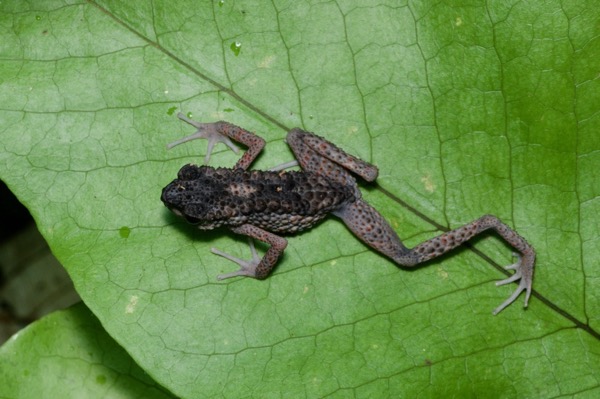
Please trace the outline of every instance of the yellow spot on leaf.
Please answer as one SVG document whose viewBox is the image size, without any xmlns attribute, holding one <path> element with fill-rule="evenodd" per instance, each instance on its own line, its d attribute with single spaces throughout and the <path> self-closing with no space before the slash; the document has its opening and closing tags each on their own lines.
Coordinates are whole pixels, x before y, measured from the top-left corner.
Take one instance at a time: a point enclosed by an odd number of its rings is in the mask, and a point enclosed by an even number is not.
<svg viewBox="0 0 600 399">
<path fill-rule="evenodd" d="M 431 193 L 435 191 L 436 187 L 432 180 L 431 179 L 431 175 L 427 175 L 421 178 L 421 182 L 422 182 L 426 191 Z"/>
<path fill-rule="evenodd" d="M 449 275 L 447 271 L 440 267 L 438 267 L 437 272 L 439 276 L 443 279 L 447 279 Z"/>
<path fill-rule="evenodd" d="M 131 314 L 134 312 L 139 299 L 140 298 L 136 295 L 132 295 L 130 298 L 129 302 L 126 307 L 126 314 Z"/>
<path fill-rule="evenodd" d="M 273 63 L 276 57 L 273 55 L 269 55 L 261 60 L 258 64 L 258 67 L 261 68 L 270 68 L 270 67 Z"/>
</svg>

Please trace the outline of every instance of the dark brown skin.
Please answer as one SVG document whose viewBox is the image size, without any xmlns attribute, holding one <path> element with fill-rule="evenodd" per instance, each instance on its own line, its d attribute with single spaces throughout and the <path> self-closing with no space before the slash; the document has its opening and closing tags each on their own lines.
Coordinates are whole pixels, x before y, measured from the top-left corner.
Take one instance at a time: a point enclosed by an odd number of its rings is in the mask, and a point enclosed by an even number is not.
<svg viewBox="0 0 600 399">
<path fill-rule="evenodd" d="M 292 233 L 309 228 L 335 210 L 355 201 L 354 192 L 352 188 L 313 173 L 299 172 L 247 171 L 243 169 L 214 168 L 206 166 L 186 165 L 178 172 L 178 177 L 163 190 L 162 199 L 166 206 L 185 217 L 189 222 L 195 224 L 202 230 L 209 230 L 223 225 L 233 227 L 249 224 L 277 233 Z"/>
<path fill-rule="evenodd" d="M 242 275 L 264 280 L 269 275 L 287 245 L 287 240 L 273 233 L 294 233 L 311 227 L 330 213 L 340 218 L 355 235 L 370 247 L 387 256 L 403 267 L 411 267 L 440 256 L 490 228 L 495 231 L 520 253 L 518 262 L 506 268 L 516 270 L 510 278 L 495 283 L 501 285 L 519 280 L 518 289 L 494 311 L 495 315 L 514 301 L 522 291 L 526 292 L 525 305 L 526 307 L 531 293 L 536 251 L 521 236 L 493 215 L 485 215 L 470 223 L 424 242 L 411 249 L 406 248 L 386 220 L 372 207 L 363 200 L 352 172 L 369 181 L 374 181 L 379 173 L 376 167 L 351 155 L 319 136 L 295 128 L 288 133 L 287 141 L 303 171 L 292 172 L 278 171 L 247 171 L 250 165 L 265 145 L 264 140 L 250 132 L 226 122 L 199 123 L 179 114 L 179 118 L 198 128 L 196 133 L 174 143 L 169 147 L 198 138 L 209 139 L 209 149 L 205 162 L 209 159 L 211 149 L 216 142 L 223 142 L 236 150 L 229 138 L 247 145 L 248 149 L 232 169 L 190 165 L 182 166 L 177 178 L 163 189 L 161 199 L 170 210 L 204 230 L 226 225 L 233 231 L 267 243 L 271 246 L 261 260 L 252 246 L 253 259 L 249 261 L 240 260 L 215 249 L 211 251 L 240 264 L 240 270 L 219 276 L 219 280 Z"/>
</svg>

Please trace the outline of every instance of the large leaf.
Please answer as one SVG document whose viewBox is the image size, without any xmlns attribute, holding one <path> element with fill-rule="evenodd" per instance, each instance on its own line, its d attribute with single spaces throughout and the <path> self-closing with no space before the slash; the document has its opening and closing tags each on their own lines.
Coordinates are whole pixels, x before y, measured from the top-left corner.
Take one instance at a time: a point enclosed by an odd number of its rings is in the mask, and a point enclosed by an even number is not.
<svg viewBox="0 0 600 399">
<path fill-rule="evenodd" d="M 71 275 L 82 298 L 108 331 L 150 376 L 179 396 L 278 396 L 282 393 L 311 396 L 455 395 L 550 396 L 597 393 L 600 345 L 598 341 L 599 301 L 594 285 L 600 276 L 599 201 L 598 75 L 600 10 L 582 0 L 566 2 L 394 2 L 364 5 L 359 2 L 155 2 L 42 3 L 1 2 L 0 78 L 0 176 L 30 210 L 51 247 Z M 456 227 L 485 213 L 494 213 L 526 237 L 538 252 L 534 298 L 525 312 L 520 300 L 495 318 L 490 313 L 515 287 L 494 288 L 493 281 L 505 277 L 493 265 L 511 263 L 509 248 L 491 235 L 473 242 L 478 251 L 466 249 L 408 273 L 364 246 L 338 222 L 331 220 L 291 240 L 285 255 L 272 277 L 263 282 L 247 279 L 216 281 L 215 276 L 236 266 L 208 253 L 212 245 L 243 257 L 249 256 L 246 241 L 225 231 L 202 234 L 172 217 L 159 201 L 160 190 L 186 162 L 201 162 L 206 144 L 194 143 L 166 152 L 165 144 L 191 132 L 173 116 L 174 109 L 191 112 L 201 121 L 226 119 L 260 134 L 269 145 L 254 167 L 266 168 L 291 158 L 283 140 L 287 129 L 296 125 L 315 132 L 380 167 L 379 186 L 365 187 L 365 198 L 382 212 L 410 247 L 439 233 L 439 226 Z M 238 156 L 220 148 L 210 163 L 223 166 L 233 165 Z"/>
<path fill-rule="evenodd" d="M 0 348 L 0 368 L 3 377 L 0 387 L 0 397 L 5 398 L 120 398 L 142 397 L 147 398 L 166 399 L 171 397 L 137 366 L 122 348 L 102 330 L 100 323 L 81 303 L 67 310 L 56 312 L 34 323 L 15 335 Z"/>
</svg>

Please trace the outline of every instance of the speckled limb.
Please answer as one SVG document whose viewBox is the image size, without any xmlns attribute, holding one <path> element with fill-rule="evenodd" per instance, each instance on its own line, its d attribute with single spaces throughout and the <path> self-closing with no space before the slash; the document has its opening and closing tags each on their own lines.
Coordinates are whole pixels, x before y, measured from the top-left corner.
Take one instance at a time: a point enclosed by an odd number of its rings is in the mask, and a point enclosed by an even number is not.
<svg viewBox="0 0 600 399">
<path fill-rule="evenodd" d="M 302 130 L 298 128 L 294 128 L 287 135 L 286 141 L 293 151 L 299 163 L 304 170 L 327 176 L 335 180 L 338 173 L 346 174 L 350 171 L 360 176 L 367 181 L 373 181 L 377 178 L 378 172 L 377 167 L 354 156 L 347 153 L 332 143 L 317 135 Z M 341 172 L 337 172 L 336 168 L 341 169 Z"/>
<path fill-rule="evenodd" d="M 374 249 L 398 262 L 397 257 L 400 254 L 405 254 L 409 253 L 409 249 L 404 246 L 395 232 L 388 223 L 377 210 L 361 199 L 347 205 L 332 213 L 342 219 L 348 228 L 360 239 L 365 243 Z M 417 261 L 415 258 L 415 265 Z"/>
<path fill-rule="evenodd" d="M 378 170 L 375 166 L 345 152 L 341 149 L 330 142 L 321 137 L 297 128 L 294 128 L 287 134 L 286 141 L 294 153 L 296 159 L 303 170 L 327 177 L 329 179 L 336 181 L 345 185 L 354 187 L 356 197 L 360 199 L 361 195 L 354 178 L 348 171 L 354 172 L 366 180 L 371 181 L 375 180 L 378 174 Z"/>
<path fill-rule="evenodd" d="M 354 234 L 364 242 L 379 252 L 391 258 L 400 265 L 406 267 L 411 267 L 435 258 L 453 249 L 479 234 L 489 229 L 493 229 L 513 247 L 520 252 L 518 262 L 505 268 L 515 270 L 515 274 L 508 278 L 495 284 L 502 285 L 519 280 L 519 286 L 507 300 L 494 310 L 494 314 L 498 313 L 514 301 L 521 293 L 526 290 L 525 307 L 527 306 L 531 293 L 535 260 L 535 252 L 526 240 L 496 217 L 491 215 L 485 215 L 478 219 L 454 230 L 442 234 L 424 242 L 411 249 L 405 247 L 389 224 L 385 220 L 376 210 L 360 199 L 333 213 L 341 218 Z"/>
<path fill-rule="evenodd" d="M 173 142 L 167 145 L 168 148 L 193 140 L 202 138 L 208 140 L 207 151 L 204 162 L 208 163 L 215 144 L 219 142 L 223 142 L 236 153 L 240 151 L 229 139 L 233 139 L 238 142 L 246 145 L 248 149 L 236 164 L 234 168 L 241 168 L 246 170 L 265 146 L 265 140 L 246 130 L 233 124 L 223 121 L 211 123 L 203 123 L 192 120 L 188 118 L 182 113 L 178 113 L 177 117 L 197 128 L 195 133 Z"/>
<path fill-rule="evenodd" d="M 463 226 L 440 235 L 422 243 L 410 250 L 409 254 L 415 253 L 418 255 L 417 259 L 419 263 L 435 258 L 445 253 L 467 241 L 473 237 L 489 229 L 496 231 L 503 239 L 520 253 L 518 262 L 505 268 L 515 270 L 515 274 L 504 280 L 499 281 L 495 285 L 502 285 L 519 280 L 518 287 L 509 298 L 493 311 L 495 315 L 513 302 L 522 292 L 526 291 L 525 307 L 527 307 L 532 288 L 533 275 L 536 253 L 526 240 L 495 216 L 491 215 L 484 215 L 478 219 Z M 405 257 L 401 256 L 399 260 L 394 259 L 400 264 Z M 404 266 L 412 266 L 408 264 Z"/>
<path fill-rule="evenodd" d="M 287 245 L 287 240 L 253 225 L 245 224 L 239 227 L 231 228 L 233 232 L 244 235 L 268 243 L 270 247 L 261 260 L 258 258 L 252 244 L 253 259 L 249 261 L 244 261 L 231 256 L 218 250 L 212 249 L 212 252 L 235 262 L 240 265 L 240 269 L 235 272 L 219 275 L 217 279 L 221 280 L 238 276 L 243 276 L 252 277 L 258 279 L 265 279 L 271 272 Z"/>
</svg>

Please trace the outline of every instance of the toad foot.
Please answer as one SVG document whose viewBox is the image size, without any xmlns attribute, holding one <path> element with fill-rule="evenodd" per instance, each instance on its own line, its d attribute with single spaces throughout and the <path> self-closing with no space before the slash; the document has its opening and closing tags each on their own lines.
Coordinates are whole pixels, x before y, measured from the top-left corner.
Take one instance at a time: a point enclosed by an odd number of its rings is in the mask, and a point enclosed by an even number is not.
<svg viewBox="0 0 600 399">
<path fill-rule="evenodd" d="M 227 253 L 221 251 L 216 248 L 211 248 L 211 253 L 218 255 L 227 259 L 239 265 L 240 269 L 237 271 L 218 275 L 217 278 L 218 280 L 222 280 L 238 276 L 242 276 L 255 277 L 257 267 L 260 262 L 260 259 L 255 248 L 253 240 L 250 237 L 248 240 L 250 248 L 252 255 L 252 259 L 248 260 L 244 260 L 233 256 Z"/>
</svg>

